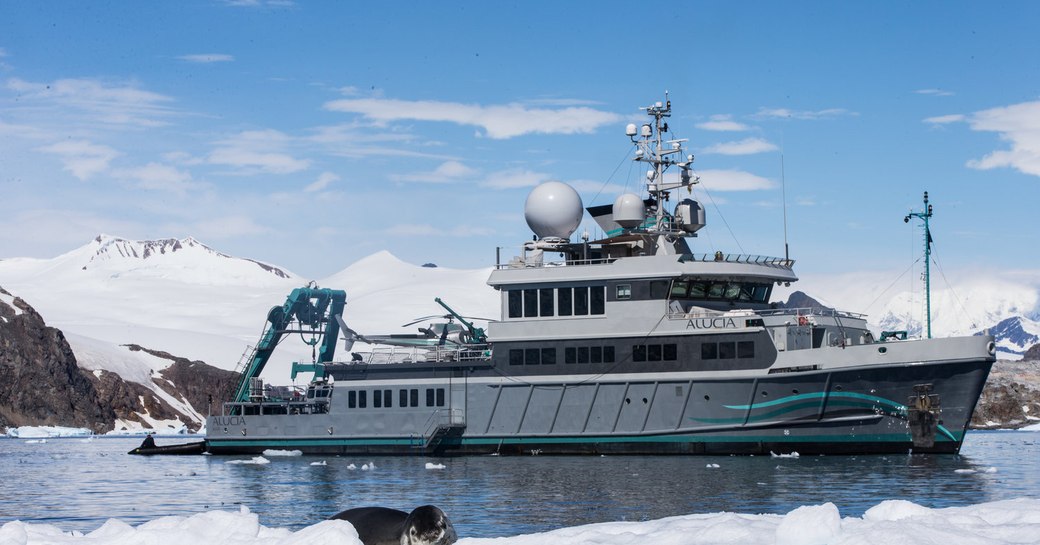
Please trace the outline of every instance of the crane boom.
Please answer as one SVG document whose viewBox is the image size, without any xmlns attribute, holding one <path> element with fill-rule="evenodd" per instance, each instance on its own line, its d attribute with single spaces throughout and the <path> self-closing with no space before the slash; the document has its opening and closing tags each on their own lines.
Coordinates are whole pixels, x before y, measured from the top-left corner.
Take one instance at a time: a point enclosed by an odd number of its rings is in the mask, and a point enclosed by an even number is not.
<svg viewBox="0 0 1040 545">
<path fill-rule="evenodd" d="M 336 317 L 341 317 L 345 305 L 346 291 L 310 286 L 293 289 L 284 305 L 272 307 L 267 316 L 268 323 L 243 373 L 234 398 L 236 402 L 248 401 L 250 380 L 260 375 L 277 346 L 287 332 L 311 333 L 312 337 L 303 341 L 307 344 L 313 346 L 320 344 L 317 351 L 315 364 L 331 362 L 334 356 L 340 325 Z M 293 329 L 293 325 L 299 326 Z"/>
</svg>

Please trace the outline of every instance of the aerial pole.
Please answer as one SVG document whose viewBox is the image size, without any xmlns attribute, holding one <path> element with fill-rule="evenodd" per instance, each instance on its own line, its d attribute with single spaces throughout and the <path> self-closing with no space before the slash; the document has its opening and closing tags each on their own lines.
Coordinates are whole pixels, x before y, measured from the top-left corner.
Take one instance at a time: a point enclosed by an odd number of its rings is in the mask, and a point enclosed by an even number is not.
<svg viewBox="0 0 1040 545">
<path fill-rule="evenodd" d="M 923 200 L 924 205 L 922 212 L 917 212 L 911 211 L 908 215 L 904 217 L 904 222 L 908 223 L 912 217 L 922 219 L 924 223 L 925 257 L 925 278 L 927 338 L 932 339 L 930 301 L 930 253 L 932 241 L 929 225 L 929 220 L 933 212 L 933 208 L 929 203 L 928 192 L 925 190 Z"/>
</svg>

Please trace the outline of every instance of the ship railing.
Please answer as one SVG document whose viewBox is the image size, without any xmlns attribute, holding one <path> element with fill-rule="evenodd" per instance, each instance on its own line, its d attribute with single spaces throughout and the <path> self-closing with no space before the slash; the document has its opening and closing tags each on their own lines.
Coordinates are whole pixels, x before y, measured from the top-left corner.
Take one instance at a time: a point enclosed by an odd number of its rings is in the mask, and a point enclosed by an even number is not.
<svg viewBox="0 0 1040 545">
<path fill-rule="evenodd" d="M 427 448 L 431 447 L 434 442 L 451 430 L 465 428 L 466 424 L 466 417 L 464 409 L 454 408 L 447 409 L 437 409 L 429 416 L 424 426 L 422 435 L 418 437 L 419 441 L 416 446 L 421 446 Z"/>
<path fill-rule="evenodd" d="M 447 363 L 462 362 L 489 361 L 491 357 L 491 351 L 489 346 L 485 344 L 475 345 L 462 345 L 446 344 L 442 346 L 425 346 L 403 347 L 396 346 L 376 347 L 368 352 L 355 352 L 354 361 L 349 363 L 381 364 L 398 363 L 433 362 L 443 362 Z"/>
<path fill-rule="evenodd" d="M 817 307 L 804 307 L 802 308 L 795 308 L 773 309 L 761 310 L 756 313 L 762 316 L 802 316 L 806 317 L 813 316 L 860 319 L 866 319 L 867 315 L 862 313 L 857 313 L 827 308 Z"/>
<path fill-rule="evenodd" d="M 760 265 L 788 270 L 792 269 L 796 260 L 792 259 L 758 255 L 738 254 L 725 254 L 721 252 L 710 254 L 684 254 L 678 257 L 679 262 L 709 262 L 732 263 Z M 538 268 L 547 267 L 602 265 L 613 263 L 617 258 L 580 259 L 548 261 L 537 259 L 524 260 L 519 258 L 515 258 L 509 262 L 497 264 L 496 269 Z"/>
</svg>

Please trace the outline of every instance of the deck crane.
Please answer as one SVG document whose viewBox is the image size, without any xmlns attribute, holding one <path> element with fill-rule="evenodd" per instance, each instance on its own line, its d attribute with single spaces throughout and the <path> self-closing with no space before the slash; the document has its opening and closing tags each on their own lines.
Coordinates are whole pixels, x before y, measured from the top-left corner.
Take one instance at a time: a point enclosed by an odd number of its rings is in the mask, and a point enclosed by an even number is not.
<svg viewBox="0 0 1040 545">
<path fill-rule="evenodd" d="M 346 291 L 318 287 L 313 281 L 309 286 L 294 289 L 287 298 L 285 305 L 272 307 L 267 316 L 267 324 L 259 342 L 248 359 L 244 363 L 244 369 L 234 397 L 235 402 L 249 401 L 251 380 L 259 377 L 278 344 L 287 333 L 299 333 L 304 342 L 315 350 L 314 361 L 315 366 L 333 361 L 340 327 L 339 323 L 345 305 Z"/>
</svg>

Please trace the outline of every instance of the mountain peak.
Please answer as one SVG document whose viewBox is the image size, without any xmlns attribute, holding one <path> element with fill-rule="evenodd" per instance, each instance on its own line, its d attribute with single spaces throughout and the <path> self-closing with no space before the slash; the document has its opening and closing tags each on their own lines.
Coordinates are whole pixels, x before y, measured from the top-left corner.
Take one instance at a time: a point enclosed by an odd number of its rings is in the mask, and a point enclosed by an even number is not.
<svg viewBox="0 0 1040 545">
<path fill-rule="evenodd" d="M 159 264 L 193 268 L 198 267 L 220 269 L 216 262 L 230 262 L 247 263 L 265 272 L 280 278 L 292 278 L 293 275 L 277 267 L 250 259 L 236 258 L 218 251 L 191 236 L 182 239 L 170 238 L 147 240 L 133 240 L 104 234 L 100 234 L 89 244 L 86 252 L 89 256 L 86 263 L 81 266 L 81 270 L 101 267 L 121 269 L 128 267 L 135 268 Z"/>
</svg>

